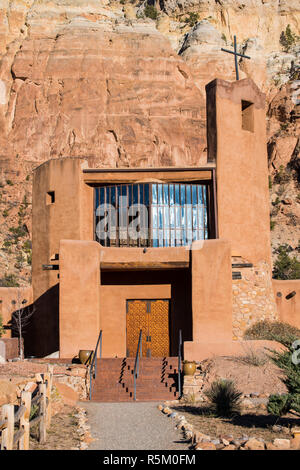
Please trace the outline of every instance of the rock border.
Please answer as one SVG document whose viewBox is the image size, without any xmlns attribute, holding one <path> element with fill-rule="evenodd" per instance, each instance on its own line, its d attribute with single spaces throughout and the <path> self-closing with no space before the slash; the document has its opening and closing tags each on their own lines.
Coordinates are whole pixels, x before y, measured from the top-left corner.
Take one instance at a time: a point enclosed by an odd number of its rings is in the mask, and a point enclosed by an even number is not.
<svg viewBox="0 0 300 470">
<path fill-rule="evenodd" d="M 218 438 L 214 438 L 199 431 L 194 429 L 194 426 L 186 420 L 185 416 L 181 415 L 175 411 L 171 410 L 170 406 L 180 403 L 179 399 L 158 405 L 158 409 L 166 416 L 175 420 L 176 424 L 175 428 L 179 430 L 183 431 L 185 437 L 191 445 L 191 450 L 275 450 L 300 450 L 300 428 L 292 428 L 291 433 L 293 437 L 290 439 L 276 438 L 271 442 L 267 442 L 260 438 L 244 436 L 238 439 L 234 439 L 231 435 Z"/>
</svg>

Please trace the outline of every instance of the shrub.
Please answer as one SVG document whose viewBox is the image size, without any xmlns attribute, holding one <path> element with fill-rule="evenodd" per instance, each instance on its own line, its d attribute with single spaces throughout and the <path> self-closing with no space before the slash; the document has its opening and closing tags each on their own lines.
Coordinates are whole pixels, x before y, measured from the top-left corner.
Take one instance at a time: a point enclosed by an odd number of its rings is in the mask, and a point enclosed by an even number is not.
<svg viewBox="0 0 300 470">
<path fill-rule="evenodd" d="M 198 21 L 199 16 L 198 13 L 191 12 L 190 14 L 189 12 L 189 16 L 185 19 L 185 21 L 190 27 L 193 27 Z"/>
<path fill-rule="evenodd" d="M 19 287 L 19 283 L 18 283 L 15 275 L 13 274 L 8 274 L 10 275 L 6 275 L 1 279 L 0 280 L 0 287 Z"/>
<path fill-rule="evenodd" d="M 287 323 L 281 322 L 273 322 L 265 320 L 255 323 L 244 332 L 244 338 L 252 340 L 253 339 L 272 340 L 276 337 L 284 340 L 289 339 L 296 340 L 294 339 L 300 338 L 300 330 L 297 328 Z"/>
<path fill-rule="evenodd" d="M 274 264 L 273 274 L 273 278 L 276 279 L 288 280 L 289 279 L 300 279 L 300 263 L 297 259 L 296 256 L 290 257 L 288 253 L 288 245 L 281 245 L 278 249 L 278 256 Z"/>
<path fill-rule="evenodd" d="M 267 407 L 268 412 L 273 415 L 281 417 L 289 412 L 291 404 L 289 395 L 270 395 Z"/>
<path fill-rule="evenodd" d="M 276 221 L 272 220 L 270 220 L 270 230 L 273 231 L 275 227 L 276 223 Z"/>
<path fill-rule="evenodd" d="M 285 169 L 283 165 L 280 165 L 279 169 L 275 175 L 273 180 L 275 184 L 282 184 L 286 183 L 290 181 L 292 177 L 291 173 Z"/>
<path fill-rule="evenodd" d="M 284 378 L 281 379 L 289 392 L 285 395 L 274 395 L 270 396 L 267 408 L 269 412 L 277 416 L 281 416 L 287 413 L 291 410 L 293 410 L 300 414 L 300 364 L 293 362 L 293 354 L 295 351 L 293 344 L 293 338 L 287 339 L 276 338 L 286 349 L 283 351 L 270 350 L 270 359 L 284 372 Z"/>
<path fill-rule="evenodd" d="M 283 47 L 285 52 L 288 52 L 291 48 L 296 42 L 297 37 L 296 35 L 292 33 L 290 25 L 288 24 L 286 28 L 285 33 L 283 30 L 280 36 L 280 43 Z"/>
<path fill-rule="evenodd" d="M 158 13 L 156 9 L 153 5 L 146 5 L 144 12 L 145 16 L 150 18 L 154 20 L 156 20 L 158 16 Z"/>
<path fill-rule="evenodd" d="M 254 350 L 251 348 L 245 351 L 245 355 L 237 357 L 238 361 L 244 364 L 253 366 L 258 367 L 264 366 L 268 361 L 268 357 L 262 352 L 258 352 Z"/>
<path fill-rule="evenodd" d="M 213 382 L 209 390 L 205 393 L 208 398 L 211 402 L 213 406 L 215 412 L 217 416 L 224 417 L 231 417 L 240 413 L 240 401 L 242 394 L 241 392 L 237 391 L 232 381 L 222 379 Z"/>
</svg>

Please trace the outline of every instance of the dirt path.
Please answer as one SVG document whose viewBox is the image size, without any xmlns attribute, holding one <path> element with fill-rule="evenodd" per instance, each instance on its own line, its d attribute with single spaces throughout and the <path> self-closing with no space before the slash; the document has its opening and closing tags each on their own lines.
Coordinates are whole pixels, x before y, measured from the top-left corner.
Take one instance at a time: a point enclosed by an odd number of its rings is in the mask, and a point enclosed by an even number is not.
<svg viewBox="0 0 300 470">
<path fill-rule="evenodd" d="M 187 450 L 190 446 L 184 439 L 181 433 L 175 429 L 175 423 L 174 419 L 164 416 L 157 408 L 158 403 L 149 402 L 137 403 L 107 403 L 81 402 L 80 406 L 86 409 L 88 418 L 88 423 L 91 427 L 91 434 L 94 439 L 89 448 L 91 450 Z"/>
</svg>

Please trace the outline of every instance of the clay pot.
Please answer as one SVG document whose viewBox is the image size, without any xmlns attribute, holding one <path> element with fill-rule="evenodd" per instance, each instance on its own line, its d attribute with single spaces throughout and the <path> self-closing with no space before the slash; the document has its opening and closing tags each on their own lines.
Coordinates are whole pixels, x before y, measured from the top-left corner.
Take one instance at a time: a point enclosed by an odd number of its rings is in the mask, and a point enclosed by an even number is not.
<svg viewBox="0 0 300 470">
<path fill-rule="evenodd" d="M 194 375 L 194 374 L 196 371 L 196 363 L 192 362 L 187 362 L 183 364 L 183 371 L 184 375 Z"/>
<path fill-rule="evenodd" d="M 79 359 L 81 363 L 82 364 L 86 364 L 90 363 L 92 356 L 93 350 L 80 350 L 79 353 Z"/>
</svg>

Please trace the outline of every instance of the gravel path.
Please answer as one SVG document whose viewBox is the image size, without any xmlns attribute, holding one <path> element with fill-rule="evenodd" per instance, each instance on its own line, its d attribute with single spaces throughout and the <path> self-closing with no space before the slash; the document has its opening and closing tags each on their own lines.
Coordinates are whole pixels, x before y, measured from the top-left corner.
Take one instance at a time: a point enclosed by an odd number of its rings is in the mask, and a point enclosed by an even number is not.
<svg viewBox="0 0 300 470">
<path fill-rule="evenodd" d="M 175 420 L 164 415 L 157 409 L 158 403 L 149 402 L 137 403 L 107 403 L 81 402 L 80 406 L 86 409 L 92 436 L 95 439 L 88 448 L 91 450 L 187 450 L 189 445 L 182 436 L 181 432 L 175 429 Z"/>
</svg>

